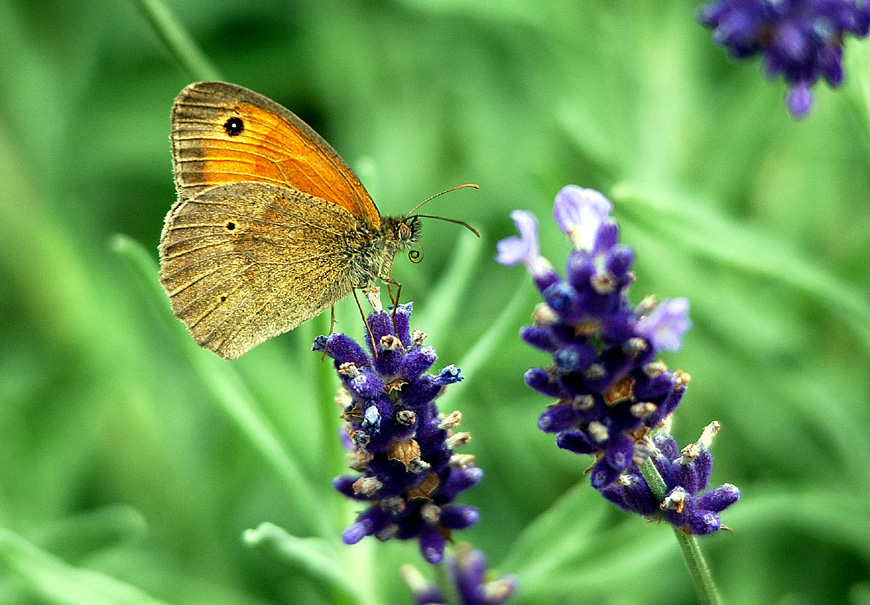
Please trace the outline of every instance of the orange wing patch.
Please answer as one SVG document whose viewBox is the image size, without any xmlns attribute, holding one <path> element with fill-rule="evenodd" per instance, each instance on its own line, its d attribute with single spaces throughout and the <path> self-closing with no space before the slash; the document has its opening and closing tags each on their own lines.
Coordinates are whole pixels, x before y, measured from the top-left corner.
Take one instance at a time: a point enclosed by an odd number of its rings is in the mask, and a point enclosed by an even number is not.
<svg viewBox="0 0 870 605">
<path fill-rule="evenodd" d="M 182 91 L 176 100 L 172 113 L 172 142 L 176 184 L 180 197 L 189 199 L 208 187 L 225 183 L 249 181 L 269 183 L 312 195 L 343 207 L 369 227 L 376 230 L 381 226 L 380 214 L 366 190 L 353 172 L 329 144 L 293 113 L 263 96 L 238 86 L 216 82 L 203 82 L 191 85 Z"/>
</svg>

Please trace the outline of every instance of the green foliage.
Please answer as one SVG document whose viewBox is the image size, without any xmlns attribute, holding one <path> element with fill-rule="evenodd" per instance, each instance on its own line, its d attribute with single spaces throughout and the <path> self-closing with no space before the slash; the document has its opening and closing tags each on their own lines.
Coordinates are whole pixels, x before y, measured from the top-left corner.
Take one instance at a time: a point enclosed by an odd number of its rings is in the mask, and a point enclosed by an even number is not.
<svg viewBox="0 0 870 605">
<path fill-rule="evenodd" d="M 559 266 L 569 244 L 547 218 L 557 189 L 570 182 L 599 189 L 613 199 L 622 237 L 637 253 L 635 296 L 690 297 L 693 323 L 683 351 L 666 360 L 694 377 L 673 429 L 680 442 L 693 441 L 710 420 L 721 421 L 713 482 L 738 484 L 743 499 L 722 516 L 733 530 L 700 541 L 726 603 L 865 602 L 870 591 L 870 405 L 870 271 L 870 47 L 864 42 L 846 44 L 846 86 L 837 93 L 818 87 L 816 111 L 799 124 L 787 117 L 780 84 L 764 83 L 756 66 L 730 62 L 693 20 L 694 3 L 682 0 L 635 3 L 614 1 L 353 0 L 166 2 L 167 39 L 194 42 L 184 60 L 172 56 L 151 23 L 148 2 L 0 0 L 0 410 L 0 603 L 392 603 L 410 600 L 397 572 L 404 561 L 425 569 L 415 544 L 365 540 L 347 547 L 338 538 L 356 511 L 331 489 L 331 478 L 344 470 L 331 369 L 309 348 L 315 335 L 329 331 L 327 315 L 229 362 L 197 348 L 171 313 L 156 280 L 156 249 L 163 218 L 174 198 L 168 137 L 170 105 L 183 86 L 212 72 L 275 99 L 307 120 L 355 167 L 384 213 L 400 214 L 433 193 L 467 181 L 481 185 L 432 201 L 428 211 L 467 221 L 485 234 L 479 243 L 449 223 L 426 222 L 421 265 L 398 258 L 392 275 L 403 283 L 403 299 L 415 301 L 414 327 L 427 331 L 443 365 L 457 362 L 467 379 L 442 400 L 444 412 L 460 409 L 485 480 L 461 499 L 480 508 L 481 521 L 461 537 L 486 552 L 492 566 L 521 580 L 515 603 L 694 603 L 693 588 L 670 530 L 621 514 L 591 490 L 582 470 L 590 461 L 556 449 L 535 423 L 546 402 L 523 386 L 522 372 L 547 360 L 515 338 L 536 300 L 526 274 L 494 264 L 494 241 L 513 233 L 509 210 L 527 208 L 541 217 L 543 254 Z M 361 337 L 363 329 L 352 300 L 337 306 L 338 329 Z"/>
</svg>

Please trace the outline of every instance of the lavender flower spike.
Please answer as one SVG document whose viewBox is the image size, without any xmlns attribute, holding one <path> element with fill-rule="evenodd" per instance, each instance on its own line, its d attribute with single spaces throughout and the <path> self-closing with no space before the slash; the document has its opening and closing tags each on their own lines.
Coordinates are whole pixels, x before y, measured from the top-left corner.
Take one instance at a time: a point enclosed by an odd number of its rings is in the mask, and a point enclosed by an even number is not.
<svg viewBox="0 0 870 605">
<path fill-rule="evenodd" d="M 707 492 L 700 493 L 707 487 L 712 469 L 712 456 L 709 450 L 713 435 L 720 429 L 718 423 L 714 422 L 707 426 L 698 442 L 679 450 L 676 442 L 668 433 L 659 432 L 653 438 L 654 452 L 651 459 L 667 485 L 667 495 L 661 503 L 656 500 L 637 468 L 631 469 L 619 482 L 601 490 L 603 496 L 624 510 L 642 515 L 651 520 L 664 519 L 686 534 L 705 535 L 727 528 L 721 525 L 719 514 L 741 497 L 738 488 L 731 484 L 725 484 Z"/>
<path fill-rule="evenodd" d="M 461 416 L 457 411 L 446 416 L 439 414 L 434 401 L 447 386 L 463 380 L 457 368 L 451 364 L 436 374 L 426 373 L 438 358 L 434 349 L 423 344 L 425 333 L 410 329 L 411 303 L 399 306 L 395 311 L 375 311 L 366 318 L 373 340 L 367 342 L 371 355 L 352 339 L 340 333 L 317 337 L 314 349 L 332 357 L 343 386 L 337 398 L 344 406 L 342 417 L 346 422 L 344 442 L 350 450 L 350 467 L 361 474 L 334 478 L 333 486 L 346 497 L 369 504 L 341 535 L 345 544 L 354 544 L 370 534 L 384 541 L 392 538 L 418 540 L 424 558 L 431 563 L 441 562 L 445 545 L 452 531 L 466 528 L 477 522 L 478 514 L 475 508 L 453 503 L 457 496 L 480 481 L 483 472 L 475 466 L 473 456 L 457 454 L 453 451 L 469 441 L 469 433 L 457 432 Z"/>
<path fill-rule="evenodd" d="M 487 559 L 481 551 L 473 550 L 468 544 L 462 543 L 457 546 L 455 556 L 448 557 L 447 564 L 454 591 L 459 603 L 463 605 L 502 605 L 512 596 L 517 584 L 516 578 L 511 575 L 496 579 L 491 578 L 492 572 L 487 569 Z M 402 569 L 402 575 L 414 594 L 415 605 L 440 605 L 448 602 L 437 586 L 426 581 L 417 569 L 405 564 Z"/>
<path fill-rule="evenodd" d="M 676 450 L 676 442 L 663 430 L 686 391 L 691 377 L 680 370 L 672 370 L 656 355 L 663 350 L 678 350 L 690 325 L 688 299 L 680 298 L 655 303 L 655 297 L 647 297 L 636 305 L 630 304 L 628 292 L 635 279 L 631 269 L 635 257 L 631 248 L 618 242 L 618 226 L 610 217 L 611 203 L 598 192 L 569 184 L 556 195 L 554 217 L 560 228 L 569 235 L 575 248 L 568 255 L 564 279 L 553 271 L 546 280 L 534 277 L 544 302 L 535 307 L 534 325 L 522 327 L 519 336 L 530 345 L 551 355 L 551 363 L 543 368 L 533 368 L 524 373 L 527 385 L 553 401 L 540 416 L 537 424 L 543 432 L 554 434 L 558 448 L 595 457 L 589 472 L 591 485 L 621 508 L 647 516 L 655 516 L 659 505 L 639 469 L 653 456 L 659 471 L 673 474 L 665 479 L 671 489 L 664 518 L 686 532 L 698 534 L 719 530 L 717 514 L 735 499 L 738 493 L 731 485 L 698 497 L 698 490 L 706 486 L 712 462 L 708 447 L 711 436 L 706 433 L 695 449 L 703 452 L 695 462 L 664 464 L 675 457 L 661 456 L 660 451 Z"/>
<path fill-rule="evenodd" d="M 729 0 L 716 0 L 702 5 L 697 14 L 700 23 L 714 30 L 713 41 L 726 48 L 733 57 L 741 59 L 761 54 L 765 76 L 782 76 L 787 85 L 786 106 L 795 119 L 805 116 L 812 107 L 811 87 L 822 77 L 834 88 L 843 82 L 842 57 L 844 36 L 849 33 L 859 38 L 866 37 L 870 28 L 870 3 L 866 0 Z"/>
</svg>

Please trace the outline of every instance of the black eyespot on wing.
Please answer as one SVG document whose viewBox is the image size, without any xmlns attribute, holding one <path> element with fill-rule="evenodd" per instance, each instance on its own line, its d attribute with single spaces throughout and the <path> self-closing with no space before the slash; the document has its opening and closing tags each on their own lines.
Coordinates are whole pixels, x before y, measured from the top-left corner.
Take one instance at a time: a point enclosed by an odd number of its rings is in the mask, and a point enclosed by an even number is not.
<svg viewBox="0 0 870 605">
<path fill-rule="evenodd" d="M 231 117 L 223 125 L 224 129 L 229 136 L 236 136 L 240 134 L 244 131 L 244 123 L 240 118 L 236 117 Z"/>
<path fill-rule="evenodd" d="M 226 226 L 226 229 L 230 231 L 234 230 L 236 228 L 236 224 L 232 221 L 228 221 L 225 226 Z"/>
</svg>

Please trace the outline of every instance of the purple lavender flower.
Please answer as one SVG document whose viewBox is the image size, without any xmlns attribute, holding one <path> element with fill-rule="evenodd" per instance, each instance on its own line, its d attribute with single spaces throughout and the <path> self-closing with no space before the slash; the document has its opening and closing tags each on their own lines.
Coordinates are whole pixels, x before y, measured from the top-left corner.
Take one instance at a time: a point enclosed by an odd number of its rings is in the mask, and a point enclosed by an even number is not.
<svg viewBox="0 0 870 605">
<path fill-rule="evenodd" d="M 480 481 L 483 472 L 474 465 L 473 456 L 455 454 L 454 450 L 468 441 L 469 433 L 454 432 L 462 416 L 457 411 L 445 417 L 439 414 L 434 401 L 446 386 L 462 380 L 457 367 L 449 365 L 436 374 L 426 374 L 437 358 L 434 348 L 422 344 L 426 334 L 410 328 L 411 303 L 398 306 L 394 315 L 387 311 L 372 312 L 366 320 L 371 331 L 366 337 L 368 349 L 376 354 L 370 355 L 350 337 L 340 333 L 317 337 L 313 348 L 332 357 L 343 386 L 340 396 L 345 404 L 342 416 L 346 421 L 346 431 L 352 451 L 350 467 L 363 476 L 339 476 L 333 482 L 335 488 L 349 498 L 369 503 L 369 507 L 357 516 L 356 522 L 345 530 L 342 537 L 345 543 L 354 544 L 367 535 L 374 535 L 380 539 L 418 539 L 424 558 L 431 563 L 439 562 L 452 530 L 464 529 L 477 522 L 478 514 L 476 508 L 452 504 L 458 494 Z"/>
<path fill-rule="evenodd" d="M 739 489 L 733 485 L 726 484 L 702 494 L 699 492 L 707 487 L 712 469 L 712 456 L 709 451 L 710 442 L 720 426 L 715 421 L 707 427 L 698 442 L 679 450 L 676 442 L 668 433 L 658 432 L 652 438 L 654 448 L 651 459 L 666 485 L 667 493 L 662 503 L 655 497 L 637 467 L 630 468 L 617 482 L 601 490 L 603 496 L 624 510 L 642 515 L 651 520 L 663 518 L 686 534 L 705 535 L 726 528 L 722 526 L 718 514 L 739 499 Z"/>
<path fill-rule="evenodd" d="M 487 568 L 486 556 L 480 551 L 471 549 L 469 545 L 464 543 L 457 546 L 456 557 L 448 557 L 447 562 L 454 589 L 461 605 L 501 605 L 509 599 L 516 587 L 516 579 L 512 576 L 507 576 L 497 579 L 487 577 L 492 574 Z M 439 605 L 447 602 L 439 589 L 434 584 L 427 582 L 417 570 L 409 565 L 405 565 L 402 570 L 405 579 L 411 588 L 417 605 Z"/>
<path fill-rule="evenodd" d="M 535 310 L 534 325 L 521 328 L 520 336 L 529 344 L 552 355 L 552 363 L 546 368 L 531 368 L 525 375 L 527 385 L 555 401 L 539 418 L 539 429 L 555 435 L 559 448 L 596 457 L 590 472 L 592 486 L 606 494 L 639 476 L 639 468 L 655 449 L 649 435 L 663 426 L 678 405 L 690 380 L 687 373 L 671 370 L 655 356 L 662 350 L 678 350 L 690 325 L 688 318 L 689 303 L 685 298 L 657 302 L 650 297 L 633 306 L 628 300 L 628 291 L 635 278 L 631 272 L 634 251 L 618 242 L 618 227 L 610 217 L 611 203 L 599 192 L 570 185 L 563 188 L 556 197 L 554 217 L 560 228 L 569 235 L 574 247 L 567 260 L 565 280 L 550 269 L 545 279 L 530 269 L 544 300 Z M 520 260 L 500 254 L 496 258 L 503 264 L 514 264 Z M 669 521 L 682 523 L 682 518 L 665 515 Z M 526 247 L 537 251 L 537 242 L 527 242 Z M 641 514 L 652 515 L 656 510 L 644 508 Z M 649 490 L 641 476 L 642 488 Z"/>
<path fill-rule="evenodd" d="M 547 368 L 533 368 L 526 373 L 526 384 L 545 395 L 559 399 L 539 418 L 539 429 L 555 434 L 558 446 L 576 453 L 596 455 L 597 461 L 592 469 L 592 485 L 602 489 L 616 480 L 630 465 L 642 462 L 647 452 L 634 444 L 675 409 L 688 383 L 688 374 L 671 371 L 654 357 L 661 348 L 678 349 L 682 333 L 688 328 L 688 303 L 684 300 L 665 302 L 657 306 L 649 299 L 634 307 L 628 302 L 627 291 L 635 279 L 630 270 L 634 258 L 631 249 L 618 243 L 618 227 L 609 217 L 611 204 L 598 192 L 568 185 L 557 194 L 554 215 L 561 229 L 570 235 L 575 248 L 568 257 L 565 280 L 553 272 L 544 284 L 536 280 L 545 302 L 536 309 L 535 325 L 522 328 L 521 337 L 529 344 L 552 354 L 553 364 Z"/>
<path fill-rule="evenodd" d="M 797 118 L 807 115 L 812 105 L 811 88 L 821 76 L 834 88 L 843 82 L 842 60 L 843 35 L 849 33 L 859 38 L 866 37 L 870 28 L 870 4 L 865 0 L 754 0 L 716 0 L 703 5 L 696 14 L 700 23 L 714 30 L 713 39 L 715 43 L 725 47 L 732 56 L 742 59 L 760 54 L 763 58 L 763 71 L 770 77 L 782 76 L 787 83 L 786 104 L 790 113 Z"/>
</svg>

